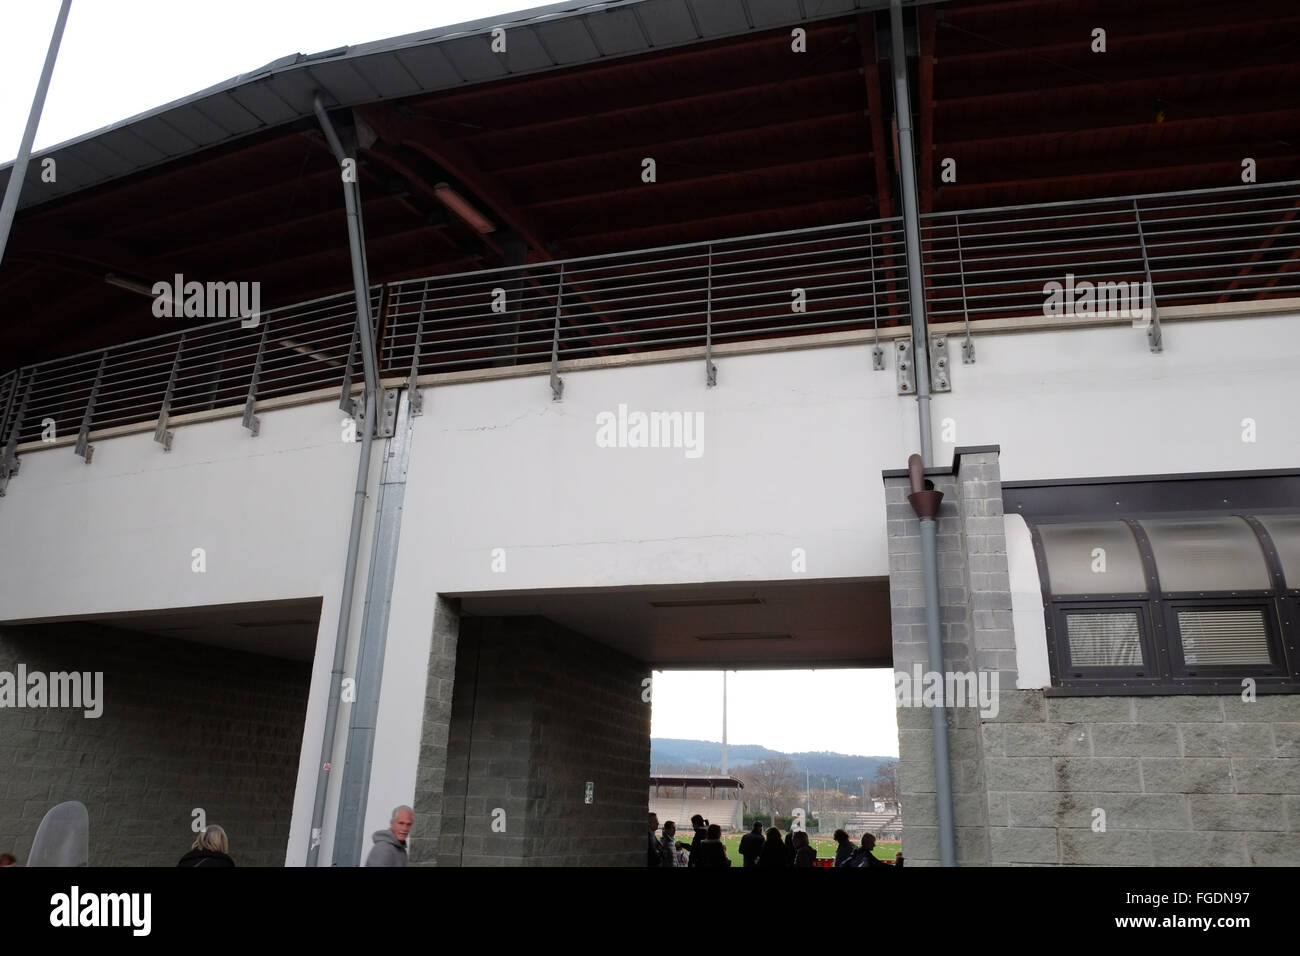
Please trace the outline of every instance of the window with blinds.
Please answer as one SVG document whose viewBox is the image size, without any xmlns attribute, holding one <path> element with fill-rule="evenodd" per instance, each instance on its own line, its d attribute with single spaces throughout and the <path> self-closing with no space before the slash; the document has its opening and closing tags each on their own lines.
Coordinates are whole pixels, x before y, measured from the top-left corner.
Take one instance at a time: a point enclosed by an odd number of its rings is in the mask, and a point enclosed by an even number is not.
<svg viewBox="0 0 1300 956">
<path fill-rule="evenodd" d="M 1300 629 L 1300 514 L 1257 516 L 1201 513 L 1180 517 L 1163 513 L 1158 517 L 1038 523 L 1032 531 L 1043 587 L 1054 678 L 1061 686 L 1091 688 L 1093 692 L 1235 692 L 1245 677 L 1284 687 L 1300 687 L 1300 662 L 1294 650 Z"/>
<path fill-rule="evenodd" d="M 1177 609 L 1176 617 L 1184 660 L 1188 667 L 1203 667 L 1270 664 L 1269 642 L 1264 610 L 1260 608 L 1228 609 L 1192 609 Z"/>
<path fill-rule="evenodd" d="M 1114 613 L 1065 612 L 1070 665 L 1079 668 L 1102 667 L 1141 667 L 1143 662 L 1138 611 Z"/>
</svg>

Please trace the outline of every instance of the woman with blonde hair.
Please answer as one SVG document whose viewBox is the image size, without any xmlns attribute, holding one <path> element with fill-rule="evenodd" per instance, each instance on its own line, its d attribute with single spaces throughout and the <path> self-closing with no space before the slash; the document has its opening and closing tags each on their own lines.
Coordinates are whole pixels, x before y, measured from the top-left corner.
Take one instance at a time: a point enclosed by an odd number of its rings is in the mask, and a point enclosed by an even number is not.
<svg viewBox="0 0 1300 956">
<path fill-rule="evenodd" d="M 234 861 L 228 854 L 229 844 L 226 832 L 220 825 L 209 825 L 197 836 L 192 845 L 192 849 L 178 862 L 178 867 L 235 867 Z"/>
</svg>

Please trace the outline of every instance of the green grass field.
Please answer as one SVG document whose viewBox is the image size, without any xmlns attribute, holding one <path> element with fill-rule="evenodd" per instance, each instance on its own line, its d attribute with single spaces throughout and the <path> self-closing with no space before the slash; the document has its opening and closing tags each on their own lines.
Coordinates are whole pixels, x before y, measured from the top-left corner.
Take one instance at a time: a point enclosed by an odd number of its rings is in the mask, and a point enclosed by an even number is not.
<svg viewBox="0 0 1300 956">
<path fill-rule="evenodd" d="M 832 838 L 812 836 L 809 843 L 817 850 L 818 859 L 829 858 L 833 860 L 836 852 L 836 844 Z M 874 855 L 881 860 L 893 861 L 901 848 L 901 841 L 877 841 L 874 850 Z M 725 835 L 723 840 L 733 867 L 743 867 L 743 861 L 739 854 L 739 844 L 743 834 Z"/>
</svg>

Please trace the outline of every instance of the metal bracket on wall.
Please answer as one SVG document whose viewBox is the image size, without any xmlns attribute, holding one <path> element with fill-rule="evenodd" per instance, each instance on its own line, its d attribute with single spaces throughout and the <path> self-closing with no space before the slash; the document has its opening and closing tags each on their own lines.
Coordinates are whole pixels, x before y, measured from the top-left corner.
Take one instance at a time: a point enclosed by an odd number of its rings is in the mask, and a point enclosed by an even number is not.
<svg viewBox="0 0 1300 956">
<path fill-rule="evenodd" d="M 102 356 L 84 413 L 75 448 L 75 453 L 82 458 L 86 464 L 90 464 L 93 458 L 94 446 L 90 444 L 88 438 L 98 395 L 102 382 L 108 354 L 106 349 Z"/>
<path fill-rule="evenodd" d="M 154 441 L 162 444 L 164 451 L 170 452 L 172 445 L 174 433 L 167 427 L 170 409 L 170 405 L 173 395 L 180 365 L 185 336 L 183 333 L 179 338 L 178 344 L 169 379 L 167 384 L 154 435 Z"/>
<path fill-rule="evenodd" d="M 908 340 L 900 340 L 895 344 L 896 356 L 897 390 L 898 394 L 907 395 L 915 394 L 917 385 L 912 360 L 912 343 Z"/>
<path fill-rule="evenodd" d="M 947 342 L 946 338 L 936 337 L 931 339 L 930 344 L 931 378 L 933 392 L 951 392 L 950 364 L 948 360 Z"/>
<path fill-rule="evenodd" d="M 399 401 L 400 389 L 389 389 L 384 391 L 383 398 L 383 404 L 376 422 L 375 438 L 389 438 L 393 437 Z"/>
<path fill-rule="evenodd" d="M 964 364 L 975 364 L 975 348 L 973 340 L 968 336 L 962 343 L 962 355 Z"/>
</svg>

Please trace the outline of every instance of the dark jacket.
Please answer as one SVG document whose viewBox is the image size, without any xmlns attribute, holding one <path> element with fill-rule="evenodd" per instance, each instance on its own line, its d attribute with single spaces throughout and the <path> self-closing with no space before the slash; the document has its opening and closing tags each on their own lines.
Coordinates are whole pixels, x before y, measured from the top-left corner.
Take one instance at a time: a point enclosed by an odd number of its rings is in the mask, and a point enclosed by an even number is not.
<svg viewBox="0 0 1300 956">
<path fill-rule="evenodd" d="M 718 868 L 731 866 L 731 862 L 728 856 L 724 845 L 721 840 L 704 839 L 699 842 L 698 847 L 691 855 L 691 861 L 696 867 L 705 868 L 714 867 Z"/>
<path fill-rule="evenodd" d="M 838 846 L 834 864 L 837 867 L 841 866 L 857 851 L 857 846 L 851 840 L 847 840 Z"/>
<path fill-rule="evenodd" d="M 785 867 L 790 866 L 791 862 L 785 846 L 780 842 L 765 841 L 764 846 L 757 863 L 758 867 Z"/>
<path fill-rule="evenodd" d="M 810 868 L 814 866 L 814 862 L 817 857 L 817 849 L 811 845 L 796 849 L 794 867 L 806 867 Z"/>
<path fill-rule="evenodd" d="M 690 854 L 688 864 L 689 868 L 697 865 L 697 851 L 701 843 L 707 839 L 707 828 L 701 827 L 694 828 L 694 835 L 690 845 Z"/>
<path fill-rule="evenodd" d="M 795 850 L 792 839 L 794 830 L 786 832 L 784 840 L 784 846 L 787 854 L 789 865 L 793 865 L 795 860 Z"/>
<path fill-rule="evenodd" d="M 375 833 L 372 837 L 374 844 L 365 862 L 365 867 L 406 867 L 408 862 L 406 844 L 397 839 L 390 829 L 384 829 Z"/>
<path fill-rule="evenodd" d="M 236 866 L 232 858 L 227 854 L 209 850 L 195 849 L 185 854 L 177 865 L 179 867 L 215 867 L 232 868 Z"/>
<path fill-rule="evenodd" d="M 750 867 L 755 866 L 762 851 L 765 840 L 762 834 L 751 831 L 741 838 L 739 846 L 739 853 L 743 860 L 743 867 Z"/>
<path fill-rule="evenodd" d="M 865 852 L 863 847 L 859 846 L 853 853 L 851 857 L 841 865 L 848 867 L 884 868 L 892 870 L 897 868 L 875 857 L 873 853 Z"/>
<path fill-rule="evenodd" d="M 648 856 L 647 865 L 650 867 L 657 867 L 663 865 L 662 843 L 656 838 L 655 831 L 651 830 L 648 833 Z"/>
</svg>

